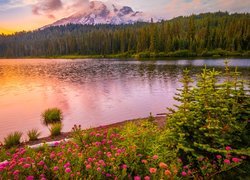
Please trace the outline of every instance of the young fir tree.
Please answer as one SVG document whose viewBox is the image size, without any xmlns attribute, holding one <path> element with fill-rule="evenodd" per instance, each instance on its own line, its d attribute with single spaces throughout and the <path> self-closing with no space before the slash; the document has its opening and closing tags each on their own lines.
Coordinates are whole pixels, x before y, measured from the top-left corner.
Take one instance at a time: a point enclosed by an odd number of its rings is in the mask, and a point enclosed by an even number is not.
<svg viewBox="0 0 250 180">
<path fill-rule="evenodd" d="M 175 99 L 180 103 L 177 107 L 177 110 L 170 109 L 173 113 L 167 121 L 167 130 L 169 134 L 169 143 L 174 148 L 175 148 L 184 161 L 188 161 L 189 157 L 196 158 L 201 156 L 210 157 L 214 157 L 215 153 L 225 153 L 225 146 L 229 145 L 236 149 L 235 154 L 239 148 L 239 152 L 247 152 L 246 150 L 249 144 L 244 138 L 249 134 L 249 125 L 248 121 L 250 116 L 249 111 L 249 94 L 244 89 L 244 85 L 240 79 L 237 70 L 235 72 L 231 73 L 226 63 L 226 69 L 224 73 L 204 68 L 202 73 L 198 77 L 197 86 L 193 87 L 189 87 L 192 81 L 187 70 L 185 70 L 181 81 L 183 85 L 180 93 L 176 95 Z M 223 82 L 218 82 L 218 76 L 222 75 Z M 239 147 L 238 144 L 242 144 Z"/>
</svg>

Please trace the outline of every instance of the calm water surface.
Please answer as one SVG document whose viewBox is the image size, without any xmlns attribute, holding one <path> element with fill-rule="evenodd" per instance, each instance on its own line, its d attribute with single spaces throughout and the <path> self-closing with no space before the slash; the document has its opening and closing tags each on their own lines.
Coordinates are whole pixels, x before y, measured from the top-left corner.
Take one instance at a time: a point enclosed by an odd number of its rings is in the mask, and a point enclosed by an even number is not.
<svg viewBox="0 0 250 180">
<path fill-rule="evenodd" d="M 205 64 L 210 68 L 214 67 L 219 70 L 223 69 L 224 59 L 175 60 L 139 61 L 134 60 L 98 59 L 75 60 L 51 59 L 34 59 L 30 60 L 26 59 L 10 60 L 1 59 L 0 62 L 0 140 L 9 133 L 17 130 L 25 133 L 28 129 L 39 128 L 44 136 L 49 134 L 48 129 L 41 124 L 41 112 L 50 107 L 58 107 L 62 109 L 64 114 L 64 131 L 69 131 L 74 124 L 80 124 L 86 128 L 109 124 L 129 119 L 148 116 L 151 111 L 154 114 L 166 112 L 166 107 L 174 105 L 173 97 L 180 84 L 178 81 L 182 74 L 182 70 L 185 68 L 191 69 L 193 74 L 200 71 Z M 229 59 L 231 67 L 237 66 L 245 79 L 250 79 L 250 59 Z"/>
</svg>

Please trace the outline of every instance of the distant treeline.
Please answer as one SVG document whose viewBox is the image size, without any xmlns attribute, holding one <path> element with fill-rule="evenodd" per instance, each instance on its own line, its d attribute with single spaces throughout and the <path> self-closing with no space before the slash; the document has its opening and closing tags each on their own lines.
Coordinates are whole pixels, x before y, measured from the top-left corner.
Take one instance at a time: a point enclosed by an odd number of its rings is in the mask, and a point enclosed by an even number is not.
<svg viewBox="0 0 250 180">
<path fill-rule="evenodd" d="M 250 13 L 238 14 L 230 14 L 226 12 L 217 12 L 215 13 L 207 13 L 185 17 L 178 17 L 171 20 L 154 23 L 138 23 L 131 25 L 76 25 L 70 24 L 66 26 L 50 27 L 42 30 L 38 30 L 31 32 L 20 32 L 13 35 L 0 35 L 0 57 L 57 57 L 71 55 L 88 55 L 92 56 L 99 55 L 104 56 L 111 55 L 128 57 L 131 56 L 144 57 L 171 56 L 205 56 L 250 55 Z"/>
</svg>

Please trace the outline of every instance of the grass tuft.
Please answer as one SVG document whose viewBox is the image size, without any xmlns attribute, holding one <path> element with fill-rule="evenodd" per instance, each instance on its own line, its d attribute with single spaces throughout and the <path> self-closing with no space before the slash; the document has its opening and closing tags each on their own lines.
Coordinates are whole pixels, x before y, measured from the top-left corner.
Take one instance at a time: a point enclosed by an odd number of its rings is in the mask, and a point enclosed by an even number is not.
<svg viewBox="0 0 250 180">
<path fill-rule="evenodd" d="M 29 138 L 29 141 L 33 141 L 38 140 L 38 139 L 41 134 L 41 132 L 40 132 L 36 129 L 32 129 L 28 131 L 27 134 Z"/>
<path fill-rule="evenodd" d="M 10 148 L 16 146 L 20 144 L 20 141 L 22 136 L 22 132 L 17 131 L 12 133 L 11 133 L 4 138 L 4 144 L 6 148 Z"/>
<path fill-rule="evenodd" d="M 56 123 L 61 122 L 63 118 L 62 111 L 58 108 L 50 108 L 46 110 L 42 113 L 43 123 L 43 124 L 47 125 Z"/>
<path fill-rule="evenodd" d="M 57 136 L 61 134 L 62 127 L 62 123 L 55 123 L 50 125 L 52 126 L 49 128 L 49 129 L 52 137 Z"/>
</svg>

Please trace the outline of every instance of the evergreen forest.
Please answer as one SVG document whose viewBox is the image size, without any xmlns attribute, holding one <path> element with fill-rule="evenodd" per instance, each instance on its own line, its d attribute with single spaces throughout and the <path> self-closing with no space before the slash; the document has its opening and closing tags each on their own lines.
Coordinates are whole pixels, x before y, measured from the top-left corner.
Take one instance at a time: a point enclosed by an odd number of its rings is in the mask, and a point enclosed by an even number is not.
<svg viewBox="0 0 250 180">
<path fill-rule="evenodd" d="M 193 15 L 186 17 L 181 16 L 170 20 L 165 20 L 160 22 L 140 23 L 125 25 L 81 25 L 71 24 L 64 26 L 60 26 L 50 27 L 28 32 L 20 32 L 10 35 L 0 35 L 0 57 L 14 58 L 23 57 L 61 57 L 66 56 L 115 57 L 136 57 L 140 58 L 155 57 L 181 57 L 204 56 L 250 56 L 250 13 L 240 13 L 230 14 L 227 12 L 217 12 L 215 13 L 205 13 L 197 15 Z"/>
</svg>

